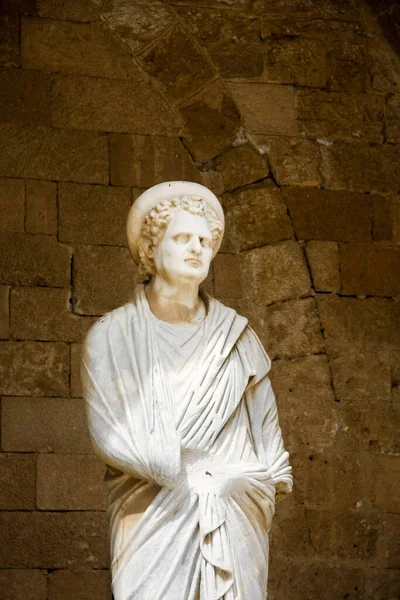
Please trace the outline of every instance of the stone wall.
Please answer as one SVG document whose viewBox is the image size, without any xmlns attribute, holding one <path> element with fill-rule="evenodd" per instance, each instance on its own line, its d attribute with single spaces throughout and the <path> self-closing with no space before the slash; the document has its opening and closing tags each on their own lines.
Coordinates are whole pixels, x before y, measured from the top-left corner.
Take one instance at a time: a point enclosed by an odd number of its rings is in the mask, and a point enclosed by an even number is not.
<svg viewBox="0 0 400 600">
<path fill-rule="evenodd" d="M 285 439 L 292 456 L 296 487 L 292 497 L 278 506 L 272 537 L 270 600 L 395 600 L 399 587 L 399 527 L 400 297 L 400 62 L 395 52 L 394 19 L 389 15 L 390 35 L 380 29 L 390 11 L 375 13 L 356 0 L 97 0 L 7 0 L 0 18 L 0 146 L 0 270 L 1 354 L 0 585 L 3 600 L 103 600 L 110 599 L 103 467 L 93 455 L 86 430 L 78 373 L 80 344 L 85 333 L 98 316 L 126 301 L 138 276 L 127 249 L 124 228 L 128 207 L 141 190 L 160 181 L 185 178 L 207 184 L 222 198 L 227 217 L 226 239 L 207 282 L 207 291 L 247 316 L 273 359 L 272 373 Z"/>
</svg>

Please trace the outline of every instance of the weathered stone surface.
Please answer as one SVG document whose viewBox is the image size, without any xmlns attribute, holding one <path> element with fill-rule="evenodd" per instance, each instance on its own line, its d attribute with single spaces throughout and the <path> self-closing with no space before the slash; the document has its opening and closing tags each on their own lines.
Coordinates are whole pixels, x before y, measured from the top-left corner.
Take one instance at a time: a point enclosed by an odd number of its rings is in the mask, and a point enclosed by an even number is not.
<svg viewBox="0 0 400 600">
<path fill-rule="evenodd" d="M 321 160 L 320 151 L 320 145 L 313 141 L 301 138 L 289 137 L 272 137 L 258 136 L 258 142 L 269 158 L 271 170 L 275 178 L 279 185 L 308 186 L 316 187 L 322 184 L 322 177 L 319 169 Z"/>
<path fill-rule="evenodd" d="M 223 196 L 222 200 L 225 212 L 226 230 L 222 247 L 224 251 L 240 252 L 293 237 L 293 230 L 280 189 L 270 181 L 262 183 Z"/>
<path fill-rule="evenodd" d="M 43 454 L 38 456 L 37 463 L 37 475 L 36 484 L 37 506 L 40 510 L 106 510 L 106 490 L 103 484 L 103 479 L 106 468 L 94 455 L 71 455 Z"/>
<path fill-rule="evenodd" d="M 0 226 L 0 232 L 24 232 L 25 208 L 25 185 L 23 181 L 16 179 L 0 179 L 0 212 L 2 215 Z"/>
<path fill-rule="evenodd" d="M 105 514 L 101 512 L 72 512 L 68 513 L 36 512 L 14 512 L 0 512 L 0 534 L 3 542 L 0 548 L 0 556 L 1 564 L 6 568 L 85 568 L 105 568 L 108 564 L 108 555 Z M 33 538 L 36 544 L 31 544 Z"/>
<path fill-rule="evenodd" d="M 214 167 L 217 173 L 221 174 L 224 190 L 228 191 L 251 184 L 266 177 L 269 172 L 269 167 L 264 157 L 258 153 L 248 144 L 244 144 L 229 150 L 216 159 Z"/>
<path fill-rule="evenodd" d="M 386 138 L 388 142 L 399 143 L 400 141 L 400 98 L 397 96 L 393 96 L 388 99 L 386 109 Z"/>
<path fill-rule="evenodd" d="M 368 568 L 366 575 L 366 600 L 396 600 L 400 586 L 400 574 L 398 570 L 394 570 L 373 568 Z"/>
<path fill-rule="evenodd" d="M 50 574 L 48 582 L 48 600 L 70 600 L 72 597 L 75 600 L 110 600 L 111 596 L 111 580 L 109 570 L 104 570 L 73 572 L 66 570 L 57 570 Z"/>
<path fill-rule="evenodd" d="M 400 456 L 387 456 L 374 454 L 372 457 L 372 475 L 371 479 L 372 485 L 372 498 L 374 505 L 384 510 L 389 513 L 400 513 Z"/>
<path fill-rule="evenodd" d="M 131 203 L 130 188 L 96 186 L 61 183 L 59 187 L 59 240 L 65 243 L 115 245 L 125 246 L 127 244 L 126 237 L 126 221 Z"/>
<path fill-rule="evenodd" d="M 332 189 L 344 189 L 371 193 L 375 192 L 380 193 L 396 192 L 400 187 L 400 173 L 398 166 L 400 159 L 400 145 L 396 146 L 383 144 L 379 145 L 361 143 L 353 143 L 338 142 L 325 146 L 321 146 L 322 156 L 321 170 L 324 180 L 324 185 Z M 369 165 L 367 170 L 364 166 Z"/>
<path fill-rule="evenodd" d="M 369 140 L 373 142 L 382 142 L 383 138 L 384 114 L 384 97 L 375 95 L 353 94 L 312 90 L 298 90 L 296 107 L 299 133 L 308 138 L 322 138 L 330 140 L 345 140 L 355 138 Z"/>
<path fill-rule="evenodd" d="M 145 0 L 114 0 L 111 2 L 108 0 L 93 0 L 98 11 L 107 24 L 115 34 L 129 46 L 135 53 L 139 52 L 164 34 L 167 29 L 173 25 L 176 21 L 175 17 L 162 0 L 154 0 L 150 3 Z"/>
<path fill-rule="evenodd" d="M 0 64 L 5 67 L 20 67 L 20 51 L 19 28 L 19 17 L 15 13 L 14 15 L 2 14 L 0 17 Z"/>
<path fill-rule="evenodd" d="M 400 525 L 400 515 L 386 512 L 384 516 L 383 525 L 383 529 L 381 537 L 382 557 L 382 561 L 385 566 L 394 568 L 398 570 L 400 566 L 400 541 L 398 533 Z M 399 480 L 397 473 L 397 484 Z M 397 494 L 397 500 L 399 497 Z"/>
<path fill-rule="evenodd" d="M 240 298 L 242 295 L 242 287 L 241 258 L 240 256 L 227 254 L 217 254 L 213 262 L 214 280 L 214 285 L 215 295 L 219 298 Z"/>
<path fill-rule="evenodd" d="M 348 36 L 342 36 L 332 41 L 330 48 L 330 66 L 331 70 L 329 82 L 330 89 L 335 90 L 344 90 L 348 92 L 365 92 L 367 81 L 367 51 L 365 38 L 361 36 L 357 37 L 353 35 Z"/>
<path fill-rule="evenodd" d="M 126 185 L 138 188 L 147 188 L 163 181 L 174 180 L 186 180 L 199 182 L 200 176 L 189 155 L 178 138 L 172 137 L 111 134 L 110 140 L 111 181 L 113 185 Z"/>
<path fill-rule="evenodd" d="M 26 219 L 25 223 L 27 232 L 32 233 L 57 234 L 57 183 L 46 181 L 38 181 L 32 180 L 25 182 L 26 190 Z"/>
<path fill-rule="evenodd" d="M 10 310 L 9 303 L 10 291 L 10 287 L 1 285 L 0 288 L 0 339 L 8 339 L 9 335 L 9 316 Z"/>
<path fill-rule="evenodd" d="M 81 341 L 87 330 L 93 323 L 95 319 L 80 317 L 71 313 L 70 289 L 60 289 L 21 287 L 12 289 L 11 298 L 11 336 L 16 339 L 52 341 L 77 342 Z"/>
<path fill-rule="evenodd" d="M 244 255 L 243 266 L 247 279 L 252 282 L 252 286 L 245 286 L 244 297 L 258 306 L 267 305 L 279 301 L 310 295 L 311 291 L 309 276 L 300 245 L 295 242 L 289 241 L 271 246 L 267 246 L 250 251 Z"/>
<path fill-rule="evenodd" d="M 33 455 L 15 454 L 10 454 L 2 452 L 0 455 L 0 510 L 31 510 L 35 508 L 35 466 L 36 460 Z"/>
<path fill-rule="evenodd" d="M 373 195 L 373 237 L 374 241 L 384 241 L 396 243 L 400 243 L 400 198 L 397 196 L 387 196 Z"/>
<path fill-rule="evenodd" d="M 253 3 L 255 12 L 260 12 L 269 16 L 282 16 L 282 14 L 299 17 L 308 17 L 308 19 L 330 19 L 335 18 L 354 19 L 359 17 L 358 6 L 355 0 L 335 0 L 335 2 L 326 2 L 322 4 L 316 4 L 312 1 L 296 0 L 257 0 Z"/>
<path fill-rule="evenodd" d="M 320 324 L 313 298 L 298 300 L 292 300 L 282 303 L 276 303 L 266 308 L 265 315 L 265 323 L 262 329 L 264 341 L 271 358 L 292 358 L 304 355 L 320 353 L 324 351 L 324 343 L 320 328 Z"/>
<path fill-rule="evenodd" d="M 392 348 L 398 348 L 400 344 L 400 307 L 393 301 L 381 298 L 369 298 L 365 299 L 343 298 L 332 296 L 317 295 L 318 308 L 324 330 L 324 335 L 330 352 L 348 352 L 350 347 L 353 351 L 381 351 Z"/>
<path fill-rule="evenodd" d="M 130 132 L 140 134 L 177 134 L 179 130 L 179 124 L 170 108 L 151 84 L 148 77 L 139 71 L 137 65 L 131 65 L 131 78 L 127 80 L 112 80 L 103 78 L 85 77 L 61 77 L 57 79 L 53 87 L 52 96 L 52 122 L 54 126 L 69 129 L 77 129 L 112 132 Z"/>
<path fill-rule="evenodd" d="M 272 556 L 295 557 L 301 557 L 312 556 L 316 553 L 310 542 L 307 520 L 306 515 L 306 511 L 301 507 L 294 506 L 293 502 L 287 501 L 285 497 L 285 502 L 280 503 L 276 506 L 276 510 L 271 531 L 269 535 L 270 543 L 270 552 Z"/>
<path fill-rule="evenodd" d="M 19 127 L 9 124 L 0 126 L 0 144 L 3 150 L 0 162 L 0 175 L 4 176 L 93 183 L 108 183 L 108 141 L 106 135 L 92 132 L 65 131 L 35 127 Z"/>
<path fill-rule="evenodd" d="M 280 360 L 274 362 L 271 374 L 272 385 L 276 395 L 283 434 L 288 451 L 297 451 L 301 448 L 320 451 L 332 445 L 336 435 L 336 420 L 334 406 L 334 399 L 328 362 L 325 356 L 320 355 L 301 358 L 294 361 Z"/>
<path fill-rule="evenodd" d="M 243 83 L 229 83 L 228 86 L 239 108 L 242 117 L 247 128 L 253 133 L 287 135 L 296 135 L 297 129 L 295 114 L 295 96 L 294 89 L 290 86 L 282 86 L 273 84 Z"/>
<path fill-rule="evenodd" d="M 299 187 L 286 187 L 283 191 L 285 201 L 288 207 L 297 237 L 302 240 L 361 241 L 371 241 L 372 215 L 372 201 L 370 195 L 365 194 Z"/>
<path fill-rule="evenodd" d="M 369 87 L 375 92 L 392 93 L 398 93 L 400 86 L 400 72 L 397 54 L 390 49 L 388 44 L 383 40 L 379 31 L 378 35 L 374 36 L 369 39 L 367 44 L 368 52 L 367 62 Z"/>
<path fill-rule="evenodd" d="M 162 39 L 145 54 L 139 57 L 144 69 L 159 82 L 167 97 L 174 103 L 178 103 L 184 100 L 186 96 L 193 94 L 201 87 L 215 77 L 215 73 L 211 65 L 206 59 L 204 55 L 188 36 L 182 28 L 178 26 Z"/>
<path fill-rule="evenodd" d="M 240 124 L 240 114 L 233 100 L 227 93 L 220 82 L 216 81 L 207 85 L 182 106 L 180 110 L 184 123 L 183 138 L 192 155 L 196 161 L 204 162 L 218 155 L 225 148 L 233 143 L 239 135 Z"/>
<path fill-rule="evenodd" d="M 338 244 L 334 242 L 324 241 L 309 241 L 306 246 L 306 250 L 307 260 L 310 268 L 313 287 L 316 291 L 327 292 L 339 292 L 340 288 L 339 259 L 339 253 Z"/>
<path fill-rule="evenodd" d="M 37 452 L 78 453 L 89 454 L 93 452 L 86 423 L 84 404 L 81 399 L 56 398 L 3 398 L 2 403 L 2 446 L 4 450 L 15 452 Z"/>
<path fill-rule="evenodd" d="M 40 69 L 46 71 L 53 71 L 119 79 L 130 78 L 132 64 L 130 56 L 110 33 L 99 26 L 92 24 L 67 22 L 62 20 L 29 18 L 24 18 L 22 25 L 21 44 L 22 66 L 27 69 Z"/>
<path fill-rule="evenodd" d="M 128 249 L 115 247 L 93 246 L 83 246 L 76 250 L 74 256 L 74 280 L 75 284 L 74 295 L 74 308 L 77 313 L 85 315 L 100 315 L 125 303 L 131 298 L 136 282 L 143 279 L 138 274 L 137 268 L 130 255 Z"/>
<path fill-rule="evenodd" d="M 47 572 L 38 570 L 8 569 L 0 569 L 0 588 L 2 591 L 2 600 L 47 600 Z"/>
<path fill-rule="evenodd" d="M 58 243 L 53 237 L 40 235 L 2 233 L 0 237 L 0 280 L 5 283 L 20 285 L 58 286 L 68 286 L 70 281 L 70 252 L 68 248 Z"/>
<path fill-rule="evenodd" d="M 56 343 L 24 342 L 2 341 L 0 345 L 0 394 L 5 395 L 57 396 L 68 395 L 68 348 L 66 344 Z"/>
<path fill-rule="evenodd" d="M 38 16 L 47 18 L 78 22 L 90 22 L 97 19 L 89 3 L 82 3 L 81 0 L 36 0 Z"/>
<path fill-rule="evenodd" d="M 81 344 L 74 344 L 76 343 L 70 345 L 70 393 L 71 397 L 78 398 L 82 397 L 81 383 L 80 376 L 81 352 Z"/>
<path fill-rule="evenodd" d="M 400 295 L 400 248 L 368 244 L 342 244 L 340 248 L 341 284 L 342 293 L 352 295 L 395 296 Z"/>
<path fill-rule="evenodd" d="M 40 71 L 32 71 L 17 69 L 7 69 L 0 72 L 0 122 L 5 123 L 14 123 L 18 125 L 32 125 L 43 126 L 50 125 L 51 119 L 50 96 L 50 78 L 48 74 Z"/>
</svg>

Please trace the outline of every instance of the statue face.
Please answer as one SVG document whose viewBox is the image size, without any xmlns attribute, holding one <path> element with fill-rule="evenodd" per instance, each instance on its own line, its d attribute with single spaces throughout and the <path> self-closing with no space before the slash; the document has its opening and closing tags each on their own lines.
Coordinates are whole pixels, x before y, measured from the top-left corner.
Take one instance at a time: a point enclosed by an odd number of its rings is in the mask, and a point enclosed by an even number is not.
<svg viewBox="0 0 400 600">
<path fill-rule="evenodd" d="M 176 285 L 180 283 L 189 282 L 200 284 L 207 276 L 213 253 L 213 242 L 206 218 L 202 216 L 194 215 L 184 210 L 174 211 L 170 221 L 159 244 L 154 250 L 154 262 L 156 271 L 164 280 Z"/>
</svg>

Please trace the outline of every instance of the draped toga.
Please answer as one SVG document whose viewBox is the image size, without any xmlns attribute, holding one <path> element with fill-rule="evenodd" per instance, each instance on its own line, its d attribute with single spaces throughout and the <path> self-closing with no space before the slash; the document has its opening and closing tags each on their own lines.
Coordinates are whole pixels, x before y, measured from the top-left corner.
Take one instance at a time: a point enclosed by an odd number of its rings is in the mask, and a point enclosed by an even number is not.
<svg viewBox="0 0 400 600">
<path fill-rule="evenodd" d="M 109 503 L 112 585 L 115 600 L 266 600 L 268 565 L 268 535 L 274 511 L 276 490 L 281 495 L 291 491 L 292 479 L 287 453 L 284 449 L 274 396 L 268 376 L 270 361 L 256 335 L 247 324 L 247 320 L 216 300 L 208 298 L 206 319 L 193 327 L 183 328 L 163 322 L 151 313 L 143 287 L 138 285 L 132 301 L 102 317 L 89 332 L 83 349 L 82 376 L 89 428 L 95 451 L 107 466 L 105 480 L 109 490 Z"/>
</svg>

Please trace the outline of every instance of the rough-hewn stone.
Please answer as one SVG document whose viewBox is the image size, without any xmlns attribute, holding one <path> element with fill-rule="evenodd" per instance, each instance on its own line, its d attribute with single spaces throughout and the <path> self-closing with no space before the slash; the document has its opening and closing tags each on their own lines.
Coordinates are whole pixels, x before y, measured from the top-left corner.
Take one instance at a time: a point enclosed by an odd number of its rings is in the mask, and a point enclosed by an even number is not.
<svg viewBox="0 0 400 600">
<path fill-rule="evenodd" d="M 49 128 L 31 127 L 21 127 L 7 124 L 0 126 L 0 145 L 2 149 L 0 164 L 0 175 L 5 176 L 92 183 L 100 183 L 107 184 L 109 176 L 108 153 L 108 141 L 106 135 L 92 132 L 64 131 Z"/>
<path fill-rule="evenodd" d="M 288 207 L 297 237 L 302 240 L 359 241 L 370 241 L 372 224 L 372 201 L 370 195 L 365 194 L 299 187 L 286 187 L 283 191 L 285 201 Z"/>
<path fill-rule="evenodd" d="M 399 570 L 400 564 L 400 541 L 398 533 L 400 526 L 400 515 L 390 512 L 386 512 L 384 516 L 382 533 L 381 538 L 381 546 L 382 562 L 384 566 L 391 567 Z M 398 483 L 399 479 L 397 473 L 397 481 L 392 483 Z M 399 497 L 397 493 L 397 501 Z M 389 492 L 391 491 L 389 487 Z"/>
<path fill-rule="evenodd" d="M 26 192 L 26 214 L 25 225 L 27 233 L 57 234 L 57 183 L 46 181 L 38 181 L 32 180 L 25 182 Z"/>
<path fill-rule="evenodd" d="M 2 591 L 2 600 L 47 600 L 47 574 L 45 571 L 35 570 L 11 569 L 0 569 L 0 588 Z"/>
<path fill-rule="evenodd" d="M 337 243 L 328 241 L 309 241 L 306 246 L 306 251 L 307 261 L 310 268 L 313 287 L 316 291 L 327 292 L 339 292 L 340 288 L 339 259 L 339 251 Z"/>
<path fill-rule="evenodd" d="M 368 568 L 366 575 L 366 600 L 396 600 L 400 586 L 400 574 L 398 570 L 393 570 L 378 568 Z"/>
<path fill-rule="evenodd" d="M 373 195 L 373 240 L 379 242 L 383 241 L 396 243 L 397 245 L 400 241 L 400 200 L 398 196 L 387 196 Z"/>
<path fill-rule="evenodd" d="M 36 486 L 37 507 L 41 510 L 106 510 L 106 490 L 103 484 L 103 478 L 105 471 L 105 466 L 93 455 L 71 455 L 43 454 L 38 456 Z"/>
<path fill-rule="evenodd" d="M 314 555 L 315 551 L 311 544 L 306 516 L 306 512 L 303 507 L 294 506 L 292 502 L 286 501 L 277 505 L 272 527 L 269 537 L 270 541 L 270 551 L 272 556 L 299 557 L 310 557 Z"/>
<path fill-rule="evenodd" d="M 24 232 L 25 212 L 25 185 L 22 180 L 14 179 L 0 179 L 0 212 L 2 216 L 0 227 L 0 232 Z"/>
<path fill-rule="evenodd" d="M 310 295 L 311 291 L 309 276 L 300 245 L 293 241 L 289 241 L 252 250 L 246 253 L 243 260 L 243 267 L 247 279 L 252 282 L 252 286 L 245 286 L 244 297 L 258 306 L 267 305 L 279 301 Z"/>
<path fill-rule="evenodd" d="M 109 570 L 92 570 L 88 571 L 72 572 L 68 570 L 56 570 L 51 573 L 48 580 L 48 600 L 70 600 L 72 597 L 75 600 L 110 600 L 111 596 L 111 580 Z"/>
<path fill-rule="evenodd" d="M 178 103 L 184 100 L 186 96 L 191 95 L 208 82 L 215 77 L 215 72 L 211 65 L 206 59 L 204 55 L 188 36 L 182 28 L 178 26 L 162 39 L 145 54 L 140 56 L 140 60 L 145 70 L 159 82 L 167 97 L 174 103 Z"/>
<path fill-rule="evenodd" d="M 368 244 L 340 244 L 341 286 L 342 293 L 352 295 L 391 296 L 400 296 L 400 248 Z"/>
<path fill-rule="evenodd" d="M 214 280 L 214 287 L 215 293 L 218 298 L 240 298 L 242 295 L 242 284 L 241 261 L 241 257 L 236 255 L 224 254 L 218 254 L 214 260 L 213 264 Z"/>
<path fill-rule="evenodd" d="M 80 378 L 81 350 L 81 344 L 74 344 L 76 343 L 70 345 L 70 393 L 71 397 L 78 398 L 82 397 L 81 383 Z"/>
<path fill-rule="evenodd" d="M 124 248 L 97 246 L 81 246 L 74 252 L 74 309 L 77 313 L 85 315 L 100 315 L 125 303 L 131 298 L 136 282 L 142 279 L 138 274 L 137 268 L 132 259 L 128 250 Z"/>
<path fill-rule="evenodd" d="M 9 322 L 10 306 L 9 308 L 10 287 L 2 285 L 0 287 L 0 339 L 8 339 L 9 335 Z"/>
<path fill-rule="evenodd" d="M 15 14 L 2 14 L 0 17 L 0 64 L 5 67 L 20 67 L 20 50 L 19 27 L 19 16 Z"/>
<path fill-rule="evenodd" d="M 79 399 L 57 398 L 3 398 L 2 403 L 2 446 L 6 451 L 15 452 L 33 452 L 82 453 L 92 453 L 92 447 L 87 428 L 83 401 Z"/>
<path fill-rule="evenodd" d="M 357 37 L 353 35 L 347 36 L 341 36 L 333 40 L 330 47 L 330 66 L 331 70 L 329 82 L 330 89 L 335 90 L 344 90 L 348 92 L 365 92 L 367 81 L 367 56 L 366 41 L 364 37 Z"/>
<path fill-rule="evenodd" d="M 58 78 L 53 86 L 52 97 L 52 122 L 55 127 L 112 132 L 130 132 L 140 134 L 177 134 L 179 130 L 179 123 L 169 107 L 151 84 L 148 77 L 140 71 L 138 67 L 131 65 L 131 78 L 127 80 L 113 80 L 94 77 L 72 76 Z"/>
<path fill-rule="evenodd" d="M 110 34 L 97 25 L 82 23 L 73 23 L 62 20 L 29 18 L 24 18 L 22 25 L 21 42 L 22 66 L 27 69 L 40 69 L 44 71 L 51 71 L 89 75 L 100 77 L 120 79 L 129 78 L 132 66 L 130 55 L 121 46 Z"/>
<path fill-rule="evenodd" d="M 105 514 L 101 512 L 65 512 L 61 513 L 45 512 L 22 512 L 14 511 L 0 513 L 0 533 L 2 541 L 0 548 L 0 556 L 1 564 L 6 568 L 91 568 L 105 568 L 108 564 L 107 530 Z"/>
<path fill-rule="evenodd" d="M 68 395 L 68 348 L 66 344 L 57 343 L 2 341 L 0 345 L 0 394 L 5 395 L 57 396 Z"/>
<path fill-rule="evenodd" d="M 372 457 L 372 475 L 371 479 L 372 487 L 372 496 L 374 505 L 390 513 L 400 513 L 400 456 L 387 456 L 374 454 Z"/>
<path fill-rule="evenodd" d="M 226 227 L 225 239 L 222 246 L 222 250 L 238 252 L 259 247 L 264 245 L 291 238 L 294 233 L 280 189 L 270 181 L 242 189 L 232 193 L 224 195 L 222 199 L 225 213 Z"/>
<path fill-rule="evenodd" d="M 0 454 L 0 510 L 31 510 L 35 508 L 35 466 L 36 460 L 33 455 L 15 454 L 9 454 L 4 452 Z"/>
<path fill-rule="evenodd" d="M 214 169 L 221 175 L 223 183 L 224 190 L 228 191 L 251 184 L 266 177 L 269 172 L 269 167 L 264 157 L 248 144 L 244 144 L 230 149 L 215 160 Z"/>
<path fill-rule="evenodd" d="M 37 9 L 37 13 L 40 17 L 70 21 L 79 22 L 90 22 L 97 19 L 93 11 L 91 6 L 86 3 L 82 3 L 81 0 L 36 0 Z"/>
<path fill-rule="evenodd" d="M 65 243 L 113 245 L 125 246 L 127 244 L 126 237 L 126 221 L 131 202 L 131 194 L 129 188 L 84 185 L 61 183 L 59 187 L 59 240 Z"/>
<path fill-rule="evenodd" d="M 60 287 L 69 285 L 70 279 L 70 251 L 67 247 L 60 244 L 52 236 L 3 233 L 0 237 L 0 282 L 21 285 L 32 285 Z"/>
<path fill-rule="evenodd" d="M 294 89 L 290 86 L 282 86 L 273 84 L 245 83 L 229 83 L 228 86 L 238 106 L 246 127 L 252 132 L 263 134 L 288 135 L 296 136 L 297 128 L 295 116 L 295 96 Z"/>
<path fill-rule="evenodd" d="M 388 142 L 396 143 L 400 143 L 400 98 L 397 96 L 390 96 L 387 102 L 386 109 L 386 138 Z"/>
<path fill-rule="evenodd" d="M 260 146 L 266 153 L 269 159 L 271 170 L 275 178 L 279 185 L 308 186 L 316 187 L 322 184 L 322 177 L 320 171 L 320 145 L 313 141 L 301 138 L 272 136 L 268 137 L 262 136 L 257 137 Z"/>
<path fill-rule="evenodd" d="M 32 71 L 17 69 L 7 69 L 0 72 L 0 122 L 5 123 L 14 123 L 18 125 L 32 125 L 43 126 L 50 125 L 51 121 L 50 94 L 50 78 L 48 74 L 40 71 Z"/>
</svg>

